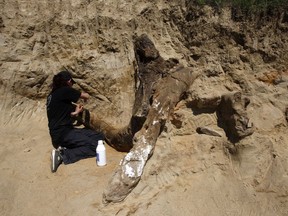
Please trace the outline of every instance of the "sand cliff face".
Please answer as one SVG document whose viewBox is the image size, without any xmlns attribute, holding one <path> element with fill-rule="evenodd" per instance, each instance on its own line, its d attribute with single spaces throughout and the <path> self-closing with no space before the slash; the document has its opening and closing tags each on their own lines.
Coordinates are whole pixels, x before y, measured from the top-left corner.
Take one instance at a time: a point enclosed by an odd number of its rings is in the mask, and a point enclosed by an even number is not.
<svg viewBox="0 0 288 216">
<path fill-rule="evenodd" d="M 287 14 L 255 20 L 232 20 L 229 8 L 217 11 L 208 6 L 198 7 L 189 1 L 72 1 L 18 1 L 1 2 L 0 33 L 0 85 L 1 93 L 0 117 L 2 138 L 0 151 L 1 157 L 1 215 L 49 215 L 59 213 L 66 215 L 92 214 L 115 215 L 288 215 L 288 139 L 287 135 L 288 79 L 288 27 Z M 104 206 L 101 201 L 102 191 L 123 155 L 108 147 L 108 166 L 103 169 L 97 168 L 94 160 L 88 159 L 69 166 L 61 166 L 55 175 L 50 174 L 49 161 L 51 145 L 47 127 L 45 100 L 53 75 L 63 69 L 70 69 L 77 82 L 77 88 L 87 92 L 92 96 L 86 107 L 100 114 L 113 125 L 123 126 L 127 124 L 131 116 L 134 99 L 136 65 L 132 37 L 146 33 L 154 43 L 163 58 L 176 58 L 185 66 L 190 66 L 200 74 L 176 109 L 159 138 L 153 155 L 146 166 L 140 183 L 130 195 L 120 204 Z M 221 96 L 232 92 L 240 92 L 251 101 L 245 109 L 256 132 L 236 143 L 229 142 L 213 108 Z M 199 127 L 204 127 L 213 133 L 197 133 Z"/>
</svg>

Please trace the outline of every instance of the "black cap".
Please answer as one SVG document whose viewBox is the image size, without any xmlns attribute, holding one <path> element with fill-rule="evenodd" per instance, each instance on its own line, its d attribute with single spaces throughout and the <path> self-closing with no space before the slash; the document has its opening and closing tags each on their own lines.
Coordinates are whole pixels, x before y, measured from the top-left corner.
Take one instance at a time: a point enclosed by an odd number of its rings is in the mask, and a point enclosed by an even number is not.
<svg viewBox="0 0 288 216">
<path fill-rule="evenodd" d="M 76 83 L 73 79 L 71 73 L 68 71 L 62 71 L 58 73 L 59 76 L 63 78 L 63 80 L 68 81 L 71 79 L 72 83 L 75 84 Z"/>
</svg>

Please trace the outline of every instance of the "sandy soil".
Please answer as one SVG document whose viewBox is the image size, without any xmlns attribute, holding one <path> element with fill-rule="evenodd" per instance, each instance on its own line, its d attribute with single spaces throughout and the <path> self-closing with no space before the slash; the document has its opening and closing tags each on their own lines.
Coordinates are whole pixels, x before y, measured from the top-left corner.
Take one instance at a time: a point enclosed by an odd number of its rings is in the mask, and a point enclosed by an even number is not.
<svg viewBox="0 0 288 216">
<path fill-rule="evenodd" d="M 33 1 L 12 0 L 0 2 L 0 137 L 0 215 L 7 216 L 93 215 L 116 216 L 133 215 L 186 216 L 288 216 L 288 138 L 287 134 L 288 98 L 287 14 L 283 19 L 261 25 L 231 20 L 231 10 L 224 10 L 219 13 L 210 7 L 196 8 L 192 1 L 135 1 L 100 1 L 72 0 L 63 1 L 49 0 Z M 81 90 L 87 91 L 93 98 L 89 105 L 92 110 L 97 111 L 117 124 L 124 125 L 129 121 L 134 100 L 135 80 L 135 56 L 132 37 L 143 33 L 148 34 L 153 40 L 164 59 L 175 58 L 185 65 L 190 65 L 203 74 L 186 94 L 190 102 L 203 104 L 215 101 L 229 91 L 240 91 L 252 101 L 247 108 L 248 116 L 255 127 L 254 133 L 235 144 L 238 150 L 237 154 L 230 154 L 226 149 L 228 141 L 222 128 L 218 127 L 216 115 L 203 109 L 194 114 L 192 108 L 183 106 L 177 112 L 180 120 L 174 125 L 168 122 L 164 131 L 157 141 L 154 153 L 146 165 L 141 180 L 122 203 L 102 204 L 102 194 L 124 154 L 107 146 L 107 167 L 97 167 L 95 158 L 86 159 L 70 165 L 61 165 L 56 173 L 50 173 L 50 155 L 52 148 L 48 131 L 45 107 L 45 100 L 53 75 L 64 67 L 72 70 Z M 223 136 L 217 137 L 197 133 L 195 128 L 203 126 L 211 127 Z"/>
<path fill-rule="evenodd" d="M 137 187 L 132 192 L 122 203 L 105 205 L 102 202 L 102 193 L 124 153 L 117 152 L 107 145 L 107 167 L 97 167 L 95 158 L 86 159 L 70 165 L 61 165 L 56 173 L 52 174 L 50 170 L 50 153 L 52 148 L 48 132 L 44 104 L 23 102 L 23 109 L 15 107 L 8 111 L 2 105 L 2 112 L 7 112 L 1 119 L 2 128 L 0 132 L 2 138 L 0 142 L 1 159 L 0 168 L 2 174 L 0 179 L 1 191 L 0 195 L 1 215 L 105 215 L 241 215 L 286 215 L 285 204 L 285 193 L 281 199 L 274 194 L 272 187 L 271 192 L 258 193 L 246 180 L 254 173 L 245 172 L 247 176 L 241 176 L 241 167 L 238 160 L 229 157 L 224 153 L 220 138 L 208 139 L 203 135 L 170 136 L 169 133 L 163 133 L 159 139 L 153 156 L 148 162 L 141 180 Z M 247 159 L 245 162 L 248 167 L 253 168 Z"/>
<path fill-rule="evenodd" d="M 2 171 L 1 184 L 1 215 L 51 215 L 55 214 L 62 215 L 76 215 L 92 213 L 101 205 L 102 191 L 111 175 L 112 171 L 119 162 L 122 154 L 117 152 L 107 146 L 107 166 L 103 167 L 98 167 L 94 158 L 90 158 L 71 165 L 61 165 L 55 174 L 50 173 L 50 155 L 52 148 L 49 135 L 45 126 L 45 121 L 41 122 L 33 123 L 39 125 L 38 129 L 30 127 L 33 122 L 29 122 L 29 124 L 11 125 L 11 127 L 1 131 L 1 136 L 6 138 L 1 139 L 1 155 L 2 161 L 0 166 Z"/>
</svg>

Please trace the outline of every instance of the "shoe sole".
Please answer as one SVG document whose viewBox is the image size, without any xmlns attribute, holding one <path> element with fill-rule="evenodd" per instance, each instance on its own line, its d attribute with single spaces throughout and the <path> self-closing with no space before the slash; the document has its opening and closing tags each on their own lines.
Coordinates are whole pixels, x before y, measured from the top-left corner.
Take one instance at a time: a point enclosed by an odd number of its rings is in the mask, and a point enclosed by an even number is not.
<svg viewBox="0 0 288 216">
<path fill-rule="evenodd" d="M 57 151 L 53 150 L 52 149 L 51 160 L 51 171 L 53 174 L 56 170 L 55 169 L 55 161 L 54 163 L 55 159 L 55 152 Z"/>
</svg>

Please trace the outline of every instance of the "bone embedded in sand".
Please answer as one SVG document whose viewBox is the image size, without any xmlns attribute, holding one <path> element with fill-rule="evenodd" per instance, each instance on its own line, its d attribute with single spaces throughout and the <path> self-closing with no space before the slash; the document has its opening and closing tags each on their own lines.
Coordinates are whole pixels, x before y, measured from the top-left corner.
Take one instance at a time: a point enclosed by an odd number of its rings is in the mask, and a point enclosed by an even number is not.
<svg viewBox="0 0 288 216">
<path fill-rule="evenodd" d="M 151 152 L 153 148 L 151 145 L 147 144 L 144 145 L 146 146 L 137 149 L 134 151 L 130 151 L 125 157 L 122 162 L 122 170 L 126 176 L 130 177 L 131 178 L 139 177 L 142 175 L 143 171 L 145 165 L 149 155 Z M 148 143 L 147 142 L 144 136 L 142 138 L 142 142 L 144 143 Z"/>
</svg>

